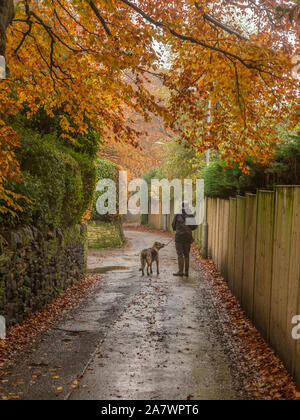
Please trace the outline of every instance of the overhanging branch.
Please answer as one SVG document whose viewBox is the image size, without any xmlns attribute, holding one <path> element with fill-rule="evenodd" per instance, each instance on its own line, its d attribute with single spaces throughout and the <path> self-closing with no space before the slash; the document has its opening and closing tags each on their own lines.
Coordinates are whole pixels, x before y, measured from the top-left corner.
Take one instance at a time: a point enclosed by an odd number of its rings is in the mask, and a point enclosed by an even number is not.
<svg viewBox="0 0 300 420">
<path fill-rule="evenodd" d="M 90 0 L 89 3 L 89 4 L 95 15 L 102 25 L 107 35 L 110 37 L 112 36 L 112 34 L 109 28 L 107 23 L 101 14 L 99 10 L 93 1 L 94 0 Z"/>
<path fill-rule="evenodd" d="M 264 71 L 260 67 L 254 64 L 249 62 L 250 60 L 243 59 L 237 55 L 218 47 L 214 45 L 211 45 L 202 40 L 199 40 L 191 36 L 184 35 L 169 27 L 167 24 L 157 21 L 151 17 L 136 5 L 127 0 L 119 0 L 125 4 L 129 7 L 134 10 L 140 15 L 147 21 L 157 27 L 163 29 L 167 31 L 175 37 L 184 41 L 187 41 L 194 44 L 201 46 L 205 48 L 222 54 L 228 58 L 234 59 L 238 61 L 242 64 L 249 69 L 254 69 L 258 71 Z"/>
<path fill-rule="evenodd" d="M 208 20 L 210 22 L 216 26 L 222 29 L 228 33 L 235 35 L 235 36 L 241 40 L 248 41 L 249 41 L 249 38 L 241 34 L 223 23 L 219 21 L 214 17 L 211 15 L 207 13 L 204 13 L 203 15 L 204 19 Z"/>
</svg>

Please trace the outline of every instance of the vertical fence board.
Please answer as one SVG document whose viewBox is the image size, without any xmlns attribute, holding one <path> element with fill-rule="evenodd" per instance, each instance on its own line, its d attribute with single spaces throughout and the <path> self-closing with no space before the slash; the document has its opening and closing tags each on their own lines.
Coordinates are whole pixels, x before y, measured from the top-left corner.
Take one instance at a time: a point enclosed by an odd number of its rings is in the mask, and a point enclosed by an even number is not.
<svg viewBox="0 0 300 420">
<path fill-rule="evenodd" d="M 270 313 L 271 299 L 272 277 L 273 245 L 275 195 L 273 192 L 265 191 L 258 191 L 258 198 L 257 225 L 256 256 L 255 282 L 254 297 L 254 320 L 255 324 L 267 341 L 269 340 L 270 330 Z"/>
<path fill-rule="evenodd" d="M 219 198 L 215 199 L 215 211 L 214 230 L 214 236 L 213 255 L 213 259 L 215 263 L 216 267 L 217 267 L 218 248 L 218 244 L 219 226 L 219 220 L 218 216 L 219 208 Z"/>
<path fill-rule="evenodd" d="M 213 238 L 213 200 L 211 197 L 208 201 L 208 256 L 211 257 L 212 257 Z"/>
<path fill-rule="evenodd" d="M 290 265 L 289 297 L 288 306 L 289 310 L 288 315 L 288 329 L 291 329 L 291 319 L 296 315 L 300 315 L 300 187 L 296 187 L 294 191 L 294 200 L 293 221 L 291 243 L 292 243 Z M 300 389 L 300 340 L 297 341 L 293 340 L 294 344 L 294 351 L 292 365 L 292 373 L 295 377 L 298 388 Z M 293 314 L 294 308 L 293 298 L 297 300 L 297 307 L 295 312 Z"/>
<path fill-rule="evenodd" d="M 211 257 L 212 255 L 212 237 L 213 237 L 212 233 L 213 215 L 213 211 L 212 200 L 210 197 L 208 200 L 208 211 L 207 215 L 208 223 L 208 256 Z"/>
<path fill-rule="evenodd" d="M 214 252 L 214 241 L 215 223 L 215 199 L 212 198 L 210 201 L 211 209 L 211 213 L 209 223 L 208 230 L 210 238 L 210 252 L 209 256 L 212 258 L 213 258 Z"/>
<path fill-rule="evenodd" d="M 217 201 L 216 199 L 212 199 L 212 216 L 213 214 L 212 223 L 212 259 L 215 260 L 215 252 L 216 234 L 216 222 L 217 208 L 217 204 L 216 206 Z"/>
<path fill-rule="evenodd" d="M 256 262 L 256 246 L 257 224 L 257 196 L 252 194 L 247 194 L 246 197 L 245 222 L 244 251 L 243 285 L 242 298 L 243 305 L 246 312 L 249 318 L 253 320 L 254 291 L 255 270 Z"/>
<path fill-rule="evenodd" d="M 202 249 L 202 233 L 203 225 L 201 225 L 203 224 L 199 225 L 197 230 L 195 232 L 195 240 L 198 248 L 201 249 Z"/>
<path fill-rule="evenodd" d="M 234 282 L 234 288 L 233 286 L 234 293 L 237 298 L 241 303 L 242 297 L 242 286 L 243 274 L 244 252 L 244 242 L 245 220 L 245 197 L 237 197 L 236 223 L 236 228 L 235 251 L 235 259 Z"/>
<path fill-rule="evenodd" d="M 300 190 L 299 186 L 295 192 L 294 203 L 293 226 L 292 241 L 293 247 L 292 247 L 290 276 L 293 276 L 293 281 L 290 283 L 295 285 L 295 290 L 290 290 L 290 294 L 298 294 L 298 303 L 297 310 L 295 315 L 300 315 Z M 295 377 L 298 388 L 300 389 L 300 340 L 296 341 L 294 358 L 293 361 L 293 373 Z M 297 282 L 299 287 L 296 287 Z"/>
<path fill-rule="evenodd" d="M 216 261 L 217 259 L 217 253 L 218 235 L 218 224 L 219 220 L 218 219 L 218 207 L 219 199 L 215 199 L 215 209 L 214 214 L 215 212 L 214 227 L 214 235 L 213 254 L 213 260 Z"/>
<path fill-rule="evenodd" d="M 219 228 L 218 247 L 218 257 L 217 261 L 218 267 L 218 269 L 221 273 L 222 266 L 222 262 L 221 257 L 222 253 L 223 235 L 223 222 L 224 204 L 224 200 L 221 200 L 220 198 L 219 205 Z"/>
<path fill-rule="evenodd" d="M 215 199 L 212 199 L 212 221 L 211 225 L 212 233 L 212 258 L 215 262 L 216 252 L 216 237 L 217 227 L 216 229 L 217 221 L 216 222 L 217 214 L 217 199 L 213 198 Z"/>
<path fill-rule="evenodd" d="M 293 373 L 298 389 L 300 389 L 300 342 L 299 338 L 296 342 L 295 352 L 294 359 Z M 299 295 L 298 306 L 298 313 L 300 316 L 300 297 Z M 295 326 L 294 324 L 293 328 Z"/>
<path fill-rule="evenodd" d="M 272 284 L 271 307 L 270 334 L 270 340 L 271 344 L 286 365 L 291 369 L 292 354 L 293 352 L 290 346 L 288 346 L 287 321 L 287 310 L 288 298 L 290 258 L 291 246 L 292 221 L 293 217 L 293 188 L 276 188 L 275 221 L 273 247 L 273 267 Z"/>
<path fill-rule="evenodd" d="M 221 263 L 221 273 L 225 280 L 228 280 L 228 244 L 229 222 L 229 206 L 230 208 L 229 200 L 223 200 L 223 232 L 222 244 Z"/>
<path fill-rule="evenodd" d="M 202 223 L 199 227 L 198 231 L 199 230 L 198 238 L 199 236 L 199 245 L 202 250 L 203 242 L 202 243 L 203 239 L 203 225 Z"/>
<path fill-rule="evenodd" d="M 237 204 L 237 200 L 231 197 L 230 202 L 229 220 L 228 243 L 228 283 L 231 290 L 232 291 L 233 291 L 234 285 L 234 280 L 235 258 L 235 251 L 236 229 L 236 222 Z"/>
<path fill-rule="evenodd" d="M 219 205 L 219 225 L 218 252 L 218 269 L 221 273 L 222 269 L 222 255 L 223 247 L 224 227 L 224 214 L 225 204 L 225 200 L 220 200 Z"/>
<path fill-rule="evenodd" d="M 223 207 L 223 200 L 219 199 L 218 202 L 218 226 L 217 247 L 217 260 L 216 258 L 217 266 L 218 270 L 221 271 L 221 251 L 222 245 L 223 225 L 222 221 Z"/>
<path fill-rule="evenodd" d="M 221 201 L 218 197 L 216 200 L 216 217 L 215 224 L 216 228 L 215 235 L 215 252 L 214 259 L 215 265 L 219 270 L 219 248 L 220 228 L 220 201 Z"/>
<path fill-rule="evenodd" d="M 292 187 L 293 197 L 293 203 L 291 227 L 291 234 L 289 239 L 290 245 L 289 272 L 287 299 L 287 320 L 285 328 L 287 332 L 286 334 L 287 338 L 287 346 L 290 350 L 290 354 L 287 366 L 291 373 L 296 379 L 298 385 L 300 385 L 300 351 L 297 353 L 297 347 L 300 346 L 293 338 L 291 332 L 293 327 L 292 320 L 295 315 L 300 315 L 299 301 L 300 293 L 300 187 Z"/>
</svg>

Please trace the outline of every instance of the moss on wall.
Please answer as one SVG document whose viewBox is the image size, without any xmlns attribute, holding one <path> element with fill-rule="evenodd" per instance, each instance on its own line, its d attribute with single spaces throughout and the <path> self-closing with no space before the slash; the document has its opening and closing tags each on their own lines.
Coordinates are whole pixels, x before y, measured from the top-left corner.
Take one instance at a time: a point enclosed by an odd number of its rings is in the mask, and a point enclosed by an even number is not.
<svg viewBox="0 0 300 420">
<path fill-rule="evenodd" d="M 23 320 L 26 315 L 50 302 L 68 287 L 78 281 L 84 276 L 86 268 L 86 227 L 79 225 L 64 229 L 57 229 L 53 231 L 41 231 L 33 227 L 24 227 L 20 229 L 2 231 L 0 237 L 0 315 L 5 316 L 8 326 Z"/>
</svg>

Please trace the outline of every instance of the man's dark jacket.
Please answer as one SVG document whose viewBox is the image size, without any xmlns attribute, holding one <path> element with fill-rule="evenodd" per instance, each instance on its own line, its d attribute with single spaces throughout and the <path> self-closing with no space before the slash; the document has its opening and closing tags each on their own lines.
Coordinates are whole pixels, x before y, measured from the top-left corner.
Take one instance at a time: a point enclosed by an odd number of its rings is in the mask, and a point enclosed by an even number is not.
<svg viewBox="0 0 300 420">
<path fill-rule="evenodd" d="M 194 240 L 192 235 L 192 231 L 196 230 L 198 226 L 194 217 L 193 214 L 188 214 L 183 210 L 183 214 L 176 214 L 173 221 L 172 226 L 173 230 L 176 231 L 175 240 L 175 242 L 180 243 L 187 243 L 191 244 Z M 186 222 L 187 219 L 189 219 L 189 223 L 187 225 Z"/>
</svg>

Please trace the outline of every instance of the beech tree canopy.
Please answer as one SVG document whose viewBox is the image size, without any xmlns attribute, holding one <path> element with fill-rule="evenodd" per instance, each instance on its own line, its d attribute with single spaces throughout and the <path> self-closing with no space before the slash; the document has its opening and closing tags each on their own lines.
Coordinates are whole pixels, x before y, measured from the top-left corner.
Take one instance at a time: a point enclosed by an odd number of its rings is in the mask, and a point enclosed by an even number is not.
<svg viewBox="0 0 300 420">
<path fill-rule="evenodd" d="M 197 143 L 198 150 L 218 149 L 229 164 L 238 161 L 246 172 L 245 160 L 249 155 L 262 163 L 267 163 L 275 146 L 279 141 L 277 127 L 280 122 L 293 129 L 299 120 L 299 78 L 295 77 L 295 58 L 299 53 L 299 0 L 216 0 L 20 0 L 15 3 L 15 16 L 7 31 L 6 57 L 9 68 L 8 78 L 0 83 L 0 132 L 1 158 L 6 163 L 0 171 L 0 186 L 6 176 L 17 176 L 18 168 L 13 153 L 18 141 L 12 129 L 7 126 L 7 117 L 25 107 L 29 118 L 42 108 L 51 116 L 61 108 L 60 121 L 64 136 L 71 141 L 75 132 L 86 132 L 90 124 L 106 139 L 137 145 L 141 133 L 132 126 L 127 109 L 140 114 L 147 122 L 153 114 L 163 117 L 167 128 L 179 133 L 186 142 Z M 148 74 L 158 76 L 170 93 L 168 100 L 159 100 L 146 88 Z"/>
</svg>

